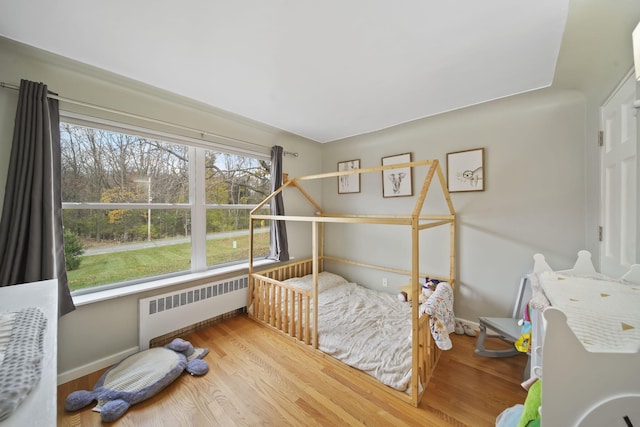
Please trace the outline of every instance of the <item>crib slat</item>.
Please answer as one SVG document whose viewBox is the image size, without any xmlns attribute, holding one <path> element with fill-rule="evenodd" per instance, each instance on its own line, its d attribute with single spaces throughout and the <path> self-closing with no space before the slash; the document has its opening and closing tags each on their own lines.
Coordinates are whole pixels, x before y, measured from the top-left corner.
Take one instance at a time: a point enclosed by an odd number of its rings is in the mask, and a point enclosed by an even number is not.
<svg viewBox="0 0 640 427">
<path fill-rule="evenodd" d="M 304 312 L 305 318 L 305 343 L 309 345 L 311 342 L 311 334 L 309 324 L 310 326 L 310 299 L 307 295 L 305 298 L 306 305 L 305 314 Z"/>
<path fill-rule="evenodd" d="M 275 304 L 276 300 L 275 291 L 275 287 L 273 283 L 269 283 L 269 323 L 271 326 L 275 326 L 273 320 L 274 319 L 276 314 L 275 311 Z"/>
<path fill-rule="evenodd" d="M 274 308 L 273 306 L 274 311 L 273 326 L 280 330 L 281 330 L 279 323 L 281 316 L 281 304 L 282 304 L 280 299 L 282 287 L 274 285 Z"/>
<path fill-rule="evenodd" d="M 297 318 L 298 324 L 297 333 L 297 337 L 302 340 L 302 295 L 298 293 L 297 303 L 298 301 Z"/>
<path fill-rule="evenodd" d="M 282 331 L 288 334 L 290 330 L 289 325 L 289 308 L 288 304 L 290 291 L 289 289 L 285 289 L 284 291 L 283 308 L 283 312 Z"/>
<path fill-rule="evenodd" d="M 264 284 L 262 280 L 260 280 L 257 284 L 257 292 L 258 296 L 257 299 L 258 305 L 256 310 L 258 318 L 262 321 L 264 321 Z"/>
</svg>

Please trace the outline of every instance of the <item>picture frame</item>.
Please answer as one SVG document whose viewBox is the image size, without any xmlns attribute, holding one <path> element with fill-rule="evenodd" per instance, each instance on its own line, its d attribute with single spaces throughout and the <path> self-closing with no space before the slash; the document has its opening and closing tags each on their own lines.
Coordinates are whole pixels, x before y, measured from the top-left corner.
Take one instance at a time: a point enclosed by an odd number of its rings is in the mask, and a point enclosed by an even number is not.
<svg viewBox="0 0 640 427">
<path fill-rule="evenodd" d="M 382 179 L 383 197 L 404 197 L 413 195 L 412 174 L 412 168 L 408 167 L 404 168 L 400 168 L 387 170 L 382 170 Z M 410 152 L 401 154 L 384 157 L 381 160 L 383 166 L 411 162 L 412 155 Z"/>
<path fill-rule="evenodd" d="M 485 191 L 484 166 L 484 148 L 474 149 L 447 153 L 446 164 L 447 162 L 447 187 L 449 192 L 460 192 Z"/>
<path fill-rule="evenodd" d="M 338 176 L 338 194 L 360 193 L 360 183 L 361 174 L 349 174 Z M 355 159 L 351 160 L 343 161 L 337 163 L 337 168 L 338 172 L 351 170 L 360 169 L 360 159 Z"/>
</svg>

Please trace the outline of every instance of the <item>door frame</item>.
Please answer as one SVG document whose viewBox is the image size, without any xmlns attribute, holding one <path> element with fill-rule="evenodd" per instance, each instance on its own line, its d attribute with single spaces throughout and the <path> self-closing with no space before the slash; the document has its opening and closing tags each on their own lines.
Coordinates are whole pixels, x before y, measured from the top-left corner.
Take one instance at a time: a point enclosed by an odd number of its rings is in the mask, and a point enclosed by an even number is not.
<svg viewBox="0 0 640 427">
<path fill-rule="evenodd" d="M 640 82 L 635 80 L 635 73 L 633 67 L 622 79 L 600 107 L 600 131 L 605 132 L 605 124 L 604 111 L 605 107 L 618 93 L 630 79 L 635 81 L 635 99 L 633 106 L 635 109 L 636 139 L 636 234 L 635 238 L 636 254 L 636 263 L 640 263 L 640 195 L 637 194 L 640 190 L 640 88 Z M 605 184 L 605 172 L 604 161 L 605 153 L 603 141 L 599 154 L 600 194 L 598 209 L 599 227 L 603 227 L 605 218 L 604 211 L 606 199 Z M 599 239 L 598 244 L 598 260 L 601 270 L 603 266 L 605 255 L 604 247 L 605 239 Z M 605 234 L 608 231 L 604 230 Z"/>
</svg>

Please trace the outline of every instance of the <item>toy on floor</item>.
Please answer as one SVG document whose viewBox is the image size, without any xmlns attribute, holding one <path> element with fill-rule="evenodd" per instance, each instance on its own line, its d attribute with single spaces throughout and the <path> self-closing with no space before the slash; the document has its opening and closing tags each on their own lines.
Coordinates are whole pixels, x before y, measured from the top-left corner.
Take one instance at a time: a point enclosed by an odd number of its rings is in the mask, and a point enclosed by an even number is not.
<svg viewBox="0 0 640 427">
<path fill-rule="evenodd" d="M 113 422 L 122 416 L 130 406 L 152 397 L 178 378 L 184 370 L 193 375 L 205 375 L 208 371 L 208 363 L 202 359 L 210 350 L 203 348 L 194 348 L 190 342 L 177 338 L 164 347 L 153 348 L 133 354 L 107 370 L 100 378 L 92 391 L 82 390 L 71 392 L 65 402 L 65 410 L 70 411 L 79 410 L 97 399 L 97 405 L 92 409 L 100 414 L 102 422 Z"/>
</svg>

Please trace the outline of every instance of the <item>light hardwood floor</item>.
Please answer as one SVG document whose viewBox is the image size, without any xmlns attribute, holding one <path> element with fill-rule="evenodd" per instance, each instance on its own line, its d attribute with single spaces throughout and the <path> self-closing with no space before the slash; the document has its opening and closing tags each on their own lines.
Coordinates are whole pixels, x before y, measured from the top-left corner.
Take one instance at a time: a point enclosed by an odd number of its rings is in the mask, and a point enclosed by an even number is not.
<svg viewBox="0 0 640 427">
<path fill-rule="evenodd" d="M 520 385 L 526 360 L 525 355 L 499 359 L 484 358 L 474 354 L 475 338 L 452 334 L 453 349 L 443 353 L 420 406 L 416 408 L 373 390 L 348 372 L 327 363 L 322 356 L 301 349 L 299 345 L 254 322 L 242 314 L 183 337 L 197 346 L 210 348 L 210 352 L 205 358 L 211 368 L 205 376 L 196 377 L 185 374 L 153 398 L 131 407 L 123 417 L 109 425 L 122 426 L 375 426 L 493 426 L 497 415 L 506 408 L 525 401 L 526 393 Z M 102 426 L 99 414 L 91 411 L 91 406 L 76 412 L 66 412 L 63 407 L 66 396 L 77 389 L 92 390 L 103 370 L 58 386 L 58 426 Z"/>
</svg>

